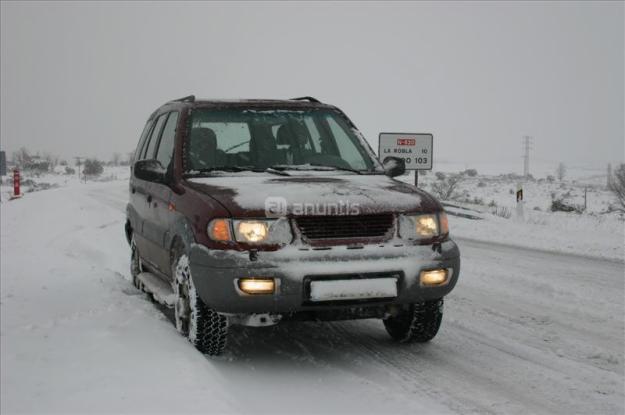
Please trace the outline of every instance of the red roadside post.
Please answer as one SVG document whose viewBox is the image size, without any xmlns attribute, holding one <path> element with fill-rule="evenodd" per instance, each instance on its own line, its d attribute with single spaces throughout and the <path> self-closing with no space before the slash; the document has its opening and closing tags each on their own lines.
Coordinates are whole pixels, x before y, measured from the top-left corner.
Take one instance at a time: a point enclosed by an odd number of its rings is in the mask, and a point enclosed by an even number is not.
<svg viewBox="0 0 625 415">
<path fill-rule="evenodd" d="M 20 197 L 20 175 L 19 170 L 20 169 L 16 168 L 13 171 L 13 184 L 14 196 L 12 197 Z"/>
</svg>

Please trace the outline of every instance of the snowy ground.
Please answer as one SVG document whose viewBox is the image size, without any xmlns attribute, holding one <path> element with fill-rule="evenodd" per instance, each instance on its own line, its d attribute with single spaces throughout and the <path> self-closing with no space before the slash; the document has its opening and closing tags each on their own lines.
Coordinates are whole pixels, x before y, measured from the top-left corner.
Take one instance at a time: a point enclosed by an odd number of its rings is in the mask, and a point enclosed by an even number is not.
<svg viewBox="0 0 625 415">
<path fill-rule="evenodd" d="M 465 177 L 456 188 L 454 199 L 443 202 L 463 209 L 446 206 L 447 211 L 453 213 L 465 213 L 482 218 L 484 220 L 468 220 L 455 216 L 450 217 L 452 233 L 456 236 L 477 240 L 571 254 L 605 258 L 623 262 L 625 253 L 625 215 L 615 211 L 609 212 L 611 206 L 616 205 L 616 200 L 611 192 L 606 189 L 606 175 L 583 175 L 587 170 L 571 171 L 577 179 L 569 181 L 550 183 L 544 180 L 536 181 L 521 181 L 524 194 L 524 207 L 522 217 L 517 214 L 516 191 L 519 180 L 498 175 L 480 175 L 476 177 Z M 585 192 L 587 209 L 582 213 L 550 212 L 552 197 L 565 200 L 570 205 L 583 206 Z M 419 178 L 419 186 L 430 192 L 436 179 L 433 172 Z M 411 172 L 409 176 L 401 176 L 402 181 L 415 183 Z M 499 215 L 506 210 L 511 215 L 507 218 Z"/>
<path fill-rule="evenodd" d="M 62 187 L 33 193 L 1 205 L 1 266 L 0 270 L 1 412 L 123 412 L 316 413 L 339 412 L 366 413 L 624 413 L 624 263 L 501 245 L 505 229 L 514 229 L 513 221 L 451 219 L 452 230 L 461 248 L 463 265 L 460 282 L 445 303 L 445 316 L 439 336 L 430 344 L 399 346 L 390 341 L 379 320 L 331 323 L 287 323 L 268 329 L 234 328 L 225 357 L 206 359 L 180 337 L 165 316 L 130 285 L 128 273 L 129 252 L 122 229 L 128 182 L 122 180 L 83 184 L 71 180 Z M 570 243 L 572 252 L 584 252 L 573 229 L 558 229 Z M 622 225 L 606 245 L 613 244 L 615 252 L 623 250 Z M 541 227 L 536 241 L 553 232 L 551 221 Z M 528 235 L 515 245 L 533 246 Z M 544 241 L 535 246 L 549 248 Z"/>
</svg>

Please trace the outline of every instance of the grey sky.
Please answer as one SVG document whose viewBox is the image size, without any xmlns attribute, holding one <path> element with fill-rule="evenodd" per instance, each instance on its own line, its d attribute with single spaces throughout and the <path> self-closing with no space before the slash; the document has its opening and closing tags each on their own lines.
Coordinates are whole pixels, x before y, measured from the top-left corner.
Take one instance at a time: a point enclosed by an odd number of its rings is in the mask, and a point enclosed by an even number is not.
<svg viewBox="0 0 625 415">
<path fill-rule="evenodd" d="M 432 132 L 435 138 L 435 159 L 471 164 L 495 161 L 511 164 L 510 171 L 520 170 L 521 135 L 535 136 L 534 160 L 599 165 L 624 160 L 624 3 L 366 3 L 172 3 L 1 3 L 1 146 L 10 152 L 23 145 L 33 150 L 47 151 L 67 157 L 89 154 L 108 159 L 113 152 L 132 151 L 147 115 L 165 101 L 192 93 L 202 97 L 235 98 L 285 98 L 309 94 L 341 107 L 358 126 L 376 149 L 379 131 Z"/>
</svg>

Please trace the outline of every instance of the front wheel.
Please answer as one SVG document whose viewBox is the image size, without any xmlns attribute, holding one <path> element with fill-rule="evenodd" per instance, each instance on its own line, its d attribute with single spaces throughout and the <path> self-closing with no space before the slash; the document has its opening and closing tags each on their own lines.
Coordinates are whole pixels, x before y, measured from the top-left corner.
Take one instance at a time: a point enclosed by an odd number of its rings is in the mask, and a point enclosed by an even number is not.
<svg viewBox="0 0 625 415">
<path fill-rule="evenodd" d="M 443 298 L 440 299 L 420 302 L 411 304 L 406 308 L 401 310 L 398 315 L 387 318 L 383 320 L 386 329 L 392 338 L 400 342 L 427 342 L 431 340 L 436 336 L 441 324 L 443 313 Z"/>
<path fill-rule="evenodd" d="M 174 291 L 176 295 L 176 300 L 174 308 L 176 329 L 183 335 L 202 353 L 213 356 L 220 355 L 225 348 L 228 329 L 227 317 L 219 314 L 205 304 L 197 294 L 193 282 L 189 265 L 189 261 L 187 255 L 176 255 L 177 258 L 174 262 Z"/>
</svg>

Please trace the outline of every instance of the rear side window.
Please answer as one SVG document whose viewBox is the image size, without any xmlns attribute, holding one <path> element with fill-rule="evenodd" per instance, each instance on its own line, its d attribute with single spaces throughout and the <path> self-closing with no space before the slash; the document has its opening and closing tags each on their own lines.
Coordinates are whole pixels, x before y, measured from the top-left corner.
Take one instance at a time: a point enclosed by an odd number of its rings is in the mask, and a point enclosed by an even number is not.
<svg viewBox="0 0 625 415">
<path fill-rule="evenodd" d="M 156 157 L 163 167 L 167 168 L 172 160 L 174 145 L 176 128 L 178 119 L 178 112 L 170 112 L 162 134 Z"/>
<path fill-rule="evenodd" d="M 133 162 L 139 159 L 145 143 L 146 139 L 148 136 L 151 128 L 153 124 L 153 120 L 148 120 L 143 130 L 136 150 L 133 157 Z"/>
<path fill-rule="evenodd" d="M 153 129 L 146 147 L 147 147 L 146 151 L 142 154 L 142 159 L 154 159 L 155 150 L 163 125 L 168 115 L 169 114 L 162 114 L 157 120 L 154 129 Z"/>
</svg>

